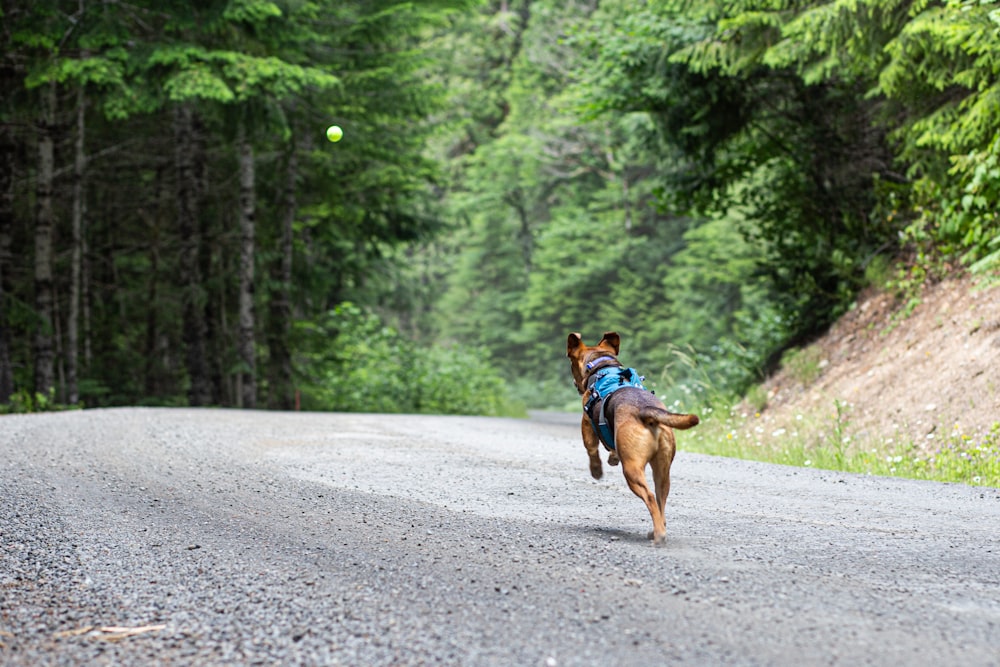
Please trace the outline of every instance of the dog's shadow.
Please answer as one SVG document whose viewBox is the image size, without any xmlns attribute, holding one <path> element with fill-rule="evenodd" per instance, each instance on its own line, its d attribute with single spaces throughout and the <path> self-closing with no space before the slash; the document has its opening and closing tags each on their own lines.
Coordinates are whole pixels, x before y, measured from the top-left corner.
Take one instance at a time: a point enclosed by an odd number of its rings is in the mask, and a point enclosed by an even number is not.
<svg viewBox="0 0 1000 667">
<path fill-rule="evenodd" d="M 608 541 L 619 541 L 624 543 L 643 544 L 652 544 L 648 536 L 648 531 L 632 531 L 602 526 L 579 526 L 574 529 L 577 532 L 590 536 L 596 536 L 604 539 Z"/>
</svg>

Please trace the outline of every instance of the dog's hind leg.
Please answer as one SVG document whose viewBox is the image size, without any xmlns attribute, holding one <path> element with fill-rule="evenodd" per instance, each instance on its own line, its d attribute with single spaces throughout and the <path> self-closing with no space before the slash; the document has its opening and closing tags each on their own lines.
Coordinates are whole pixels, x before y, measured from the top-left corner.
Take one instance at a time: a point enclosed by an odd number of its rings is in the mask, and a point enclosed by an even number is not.
<svg viewBox="0 0 1000 667">
<path fill-rule="evenodd" d="M 665 505 L 670 489 L 670 470 L 676 449 L 672 446 L 668 447 L 661 447 L 658 452 L 651 460 L 656 499 L 660 515 L 665 518 Z M 667 436 L 660 434 L 661 439 Z"/>
<path fill-rule="evenodd" d="M 646 482 L 645 464 L 641 461 L 622 461 L 622 467 L 624 475 L 629 487 L 646 505 L 650 513 L 653 524 L 653 530 L 649 535 L 655 544 L 659 545 L 663 542 L 665 535 L 665 521 L 663 513 L 654 494 L 649 488 Z"/>
<path fill-rule="evenodd" d="M 584 415 L 582 420 L 581 431 L 583 442 L 589 458 L 591 475 L 595 479 L 601 479 L 603 475 L 603 465 L 600 456 L 600 441 L 588 416 Z"/>
</svg>

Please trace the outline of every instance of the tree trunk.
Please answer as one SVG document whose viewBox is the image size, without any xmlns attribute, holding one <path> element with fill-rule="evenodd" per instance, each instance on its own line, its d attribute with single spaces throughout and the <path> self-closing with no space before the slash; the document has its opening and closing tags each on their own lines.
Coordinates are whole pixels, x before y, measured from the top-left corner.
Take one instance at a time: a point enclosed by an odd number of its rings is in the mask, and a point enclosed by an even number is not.
<svg viewBox="0 0 1000 667">
<path fill-rule="evenodd" d="M 81 300 L 83 343 L 83 367 L 91 368 L 93 356 L 92 352 L 91 319 L 91 275 L 88 243 L 84 234 L 81 239 Z"/>
<path fill-rule="evenodd" d="M 240 186 L 240 254 L 239 277 L 239 327 L 238 350 L 241 363 L 241 406 L 245 408 L 256 408 L 256 377 L 254 323 L 254 263 L 255 241 L 255 176 L 253 147 L 247 135 L 245 122 L 241 122 L 238 141 Z"/>
<path fill-rule="evenodd" d="M 162 225 L 169 205 L 169 191 L 162 169 L 158 169 L 156 179 L 158 186 L 157 200 L 154 212 L 148 213 L 143 209 L 139 209 L 149 228 L 149 255 L 150 267 L 147 288 L 147 311 L 145 348 L 144 389 L 146 397 L 159 396 L 161 391 L 160 375 L 161 361 L 159 357 L 159 321 L 158 286 L 160 267 Z"/>
<path fill-rule="evenodd" d="M 85 147 L 85 109 L 86 99 L 83 84 L 77 89 L 77 131 L 75 142 L 74 176 L 72 212 L 72 244 L 69 301 L 69 310 L 67 324 L 66 376 L 66 391 L 68 404 L 75 404 L 79 401 L 78 378 L 79 327 L 80 313 L 82 239 L 86 207 L 84 199 Z"/>
<path fill-rule="evenodd" d="M 153 216 L 151 234 L 150 261 L 151 265 L 147 293 L 147 306 L 145 367 L 144 371 L 145 383 L 145 393 L 148 398 L 159 394 L 157 341 L 159 332 L 158 325 L 157 289 L 158 285 L 160 249 L 158 216 Z"/>
<path fill-rule="evenodd" d="M 41 111 L 38 126 L 38 172 L 36 190 L 35 265 L 34 269 L 36 322 L 35 326 L 34 351 L 35 391 L 49 397 L 54 389 L 53 312 L 53 200 L 54 156 L 54 118 L 56 102 L 56 83 L 51 83 L 41 91 Z"/>
<path fill-rule="evenodd" d="M 58 284 L 53 280 L 53 333 L 54 355 L 56 375 L 56 385 L 55 400 L 60 404 L 67 404 L 66 386 L 65 355 L 63 333 L 62 329 L 63 315 L 60 309 L 61 299 L 58 290 Z"/>
<path fill-rule="evenodd" d="M 177 203 L 178 225 L 181 243 L 179 261 L 182 284 L 183 337 L 186 350 L 186 360 L 189 379 L 189 403 L 194 406 L 208 405 L 211 400 L 211 395 L 205 349 L 205 335 L 206 329 L 203 305 L 204 299 L 199 266 L 200 231 L 198 221 L 196 177 L 193 159 L 193 110 L 186 104 L 175 107 L 174 129 L 175 137 L 175 164 L 177 172 Z"/>
<path fill-rule="evenodd" d="M 297 149 L 293 133 L 287 157 L 284 202 L 280 233 L 281 249 L 280 257 L 272 265 L 272 283 L 275 287 L 271 295 L 269 325 L 269 407 L 288 411 L 294 407 L 294 391 L 289 340 L 291 325 L 291 291 L 293 248 L 293 225 L 297 211 L 296 191 L 298 175 Z"/>
<path fill-rule="evenodd" d="M 206 325 L 206 344 L 209 351 L 208 367 L 213 404 L 230 406 L 238 404 L 227 377 L 231 374 L 227 369 L 231 364 L 231 337 L 227 318 L 226 285 L 218 284 L 206 289 L 206 301 L 204 311 L 204 317 Z M 203 230 L 202 265 L 202 276 L 231 276 L 228 266 L 231 260 L 225 247 L 215 247 L 216 242 L 221 246 L 224 242 L 216 235 L 210 235 L 207 228 Z"/>
<path fill-rule="evenodd" d="M 229 220 L 215 221 L 207 216 L 201 216 L 199 261 L 201 274 L 205 283 L 203 313 L 205 325 L 205 348 L 207 352 L 208 374 L 208 386 L 212 404 L 232 406 L 237 403 L 227 386 L 226 377 L 231 361 L 232 344 L 226 322 L 226 281 L 212 278 L 231 275 L 225 267 L 228 256 L 227 240 Z M 203 202 L 211 187 L 208 163 L 205 146 L 207 132 L 201 118 L 194 116 L 195 140 L 194 161 L 198 201 Z"/>
<path fill-rule="evenodd" d="M 9 316 L 9 296 L 12 256 L 11 251 L 14 222 L 14 185 L 15 153 L 16 147 L 7 128 L 0 128 L 0 403 L 8 403 L 14 391 L 13 372 L 10 355 L 10 346 L 11 340 Z"/>
</svg>

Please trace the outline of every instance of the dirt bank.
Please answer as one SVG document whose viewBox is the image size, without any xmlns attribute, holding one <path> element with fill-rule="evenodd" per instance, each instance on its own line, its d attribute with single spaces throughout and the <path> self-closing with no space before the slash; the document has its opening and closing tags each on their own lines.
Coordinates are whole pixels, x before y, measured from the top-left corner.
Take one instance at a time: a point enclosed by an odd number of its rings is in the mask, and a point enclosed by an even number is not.
<svg viewBox="0 0 1000 667">
<path fill-rule="evenodd" d="M 796 354 L 787 355 L 779 372 L 765 383 L 766 403 L 758 417 L 747 422 L 748 431 L 754 432 L 753 423 L 766 422 L 765 433 L 776 429 L 824 431 L 839 422 L 858 446 L 874 443 L 913 443 L 928 451 L 950 436 L 978 439 L 1000 420 L 1000 284 L 989 285 L 963 277 L 927 287 L 914 301 L 904 302 L 888 292 L 863 293 L 850 311 L 835 324 L 825 336 Z M 738 408 L 745 413 L 757 410 L 748 402 Z"/>
</svg>

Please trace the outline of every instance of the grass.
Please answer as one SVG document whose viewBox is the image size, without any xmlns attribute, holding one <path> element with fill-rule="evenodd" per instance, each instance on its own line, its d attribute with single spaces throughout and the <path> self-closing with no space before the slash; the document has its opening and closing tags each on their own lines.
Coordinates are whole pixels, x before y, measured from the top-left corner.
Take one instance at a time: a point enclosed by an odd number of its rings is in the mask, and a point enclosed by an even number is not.
<svg viewBox="0 0 1000 667">
<path fill-rule="evenodd" d="M 790 376 L 802 385 L 810 385 L 821 375 L 823 367 L 822 360 L 822 350 L 817 346 L 812 346 L 805 348 L 795 348 L 784 353 L 781 360 L 782 367 L 786 369 Z"/>
<path fill-rule="evenodd" d="M 968 434 L 958 424 L 937 429 L 947 434 L 938 439 L 938 446 L 930 450 L 914 441 L 891 438 L 883 440 L 861 439 L 852 434 L 848 404 L 835 400 L 834 411 L 825 424 L 811 423 L 801 414 L 796 421 L 798 428 L 779 427 L 762 417 L 761 413 L 739 414 L 727 411 L 717 412 L 709 408 L 703 411 L 703 421 L 699 428 L 680 436 L 680 447 L 687 451 L 789 465 L 874 475 L 959 483 L 1000 488 L 1000 422 L 995 422 L 988 431 Z"/>
</svg>

